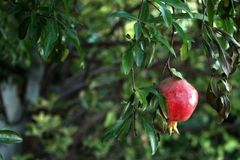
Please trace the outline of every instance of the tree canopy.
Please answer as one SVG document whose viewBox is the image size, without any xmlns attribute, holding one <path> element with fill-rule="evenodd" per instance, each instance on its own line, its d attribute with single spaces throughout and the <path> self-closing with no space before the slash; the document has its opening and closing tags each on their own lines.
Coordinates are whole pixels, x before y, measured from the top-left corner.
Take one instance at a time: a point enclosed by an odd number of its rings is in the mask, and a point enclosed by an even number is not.
<svg viewBox="0 0 240 160">
<path fill-rule="evenodd" d="M 125 159 L 130 160 L 139 159 L 239 159 L 240 144 L 239 140 L 240 88 L 239 82 L 240 24 L 240 3 L 236 0 L 140 0 L 125 1 L 121 0 L 112 1 L 106 0 L 58 0 L 0 0 L 0 71 L 1 99 L 0 104 L 1 118 L 0 143 L 21 143 L 17 145 L 6 145 L 0 147 L 0 152 L 5 159 L 23 160 L 34 159 Z M 158 84 L 167 77 L 175 77 L 179 79 L 184 79 L 193 85 L 199 93 L 199 101 L 195 111 L 189 120 L 179 124 L 180 135 L 168 135 L 168 109 L 164 95 L 159 91 Z"/>
</svg>

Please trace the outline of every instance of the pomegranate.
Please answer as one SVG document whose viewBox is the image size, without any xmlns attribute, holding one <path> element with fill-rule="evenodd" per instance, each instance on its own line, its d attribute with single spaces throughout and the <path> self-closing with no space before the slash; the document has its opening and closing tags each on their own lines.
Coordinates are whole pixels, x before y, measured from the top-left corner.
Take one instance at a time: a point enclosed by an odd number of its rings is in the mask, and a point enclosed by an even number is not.
<svg viewBox="0 0 240 160">
<path fill-rule="evenodd" d="M 160 82 L 159 87 L 160 92 L 162 93 L 166 100 L 166 102 L 168 110 L 168 125 L 170 134 L 172 134 L 172 132 L 179 134 L 179 132 L 177 128 L 177 122 L 184 121 L 188 120 L 197 106 L 199 96 L 198 93 L 194 87 L 185 80 L 172 77 L 164 80 Z"/>
</svg>

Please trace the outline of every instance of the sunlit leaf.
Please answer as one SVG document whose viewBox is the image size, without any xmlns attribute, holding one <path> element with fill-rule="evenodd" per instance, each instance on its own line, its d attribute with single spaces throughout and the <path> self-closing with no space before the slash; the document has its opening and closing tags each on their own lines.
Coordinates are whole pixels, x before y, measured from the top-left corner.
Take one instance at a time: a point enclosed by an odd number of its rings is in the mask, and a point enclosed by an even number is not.
<svg viewBox="0 0 240 160">
<path fill-rule="evenodd" d="M 161 6 L 160 4 L 160 10 L 162 14 L 164 22 L 165 22 L 167 26 L 171 26 L 172 24 L 172 16 L 171 12 L 167 9 L 167 7 L 162 4 Z"/>
<path fill-rule="evenodd" d="M 184 79 L 181 73 L 176 70 L 175 68 L 171 68 L 170 70 L 172 74 L 176 77 L 181 78 L 179 79 Z"/>
<path fill-rule="evenodd" d="M 116 17 L 125 18 L 129 20 L 137 20 L 137 17 L 128 13 L 124 11 L 119 11 L 112 14 L 112 16 Z"/>
</svg>

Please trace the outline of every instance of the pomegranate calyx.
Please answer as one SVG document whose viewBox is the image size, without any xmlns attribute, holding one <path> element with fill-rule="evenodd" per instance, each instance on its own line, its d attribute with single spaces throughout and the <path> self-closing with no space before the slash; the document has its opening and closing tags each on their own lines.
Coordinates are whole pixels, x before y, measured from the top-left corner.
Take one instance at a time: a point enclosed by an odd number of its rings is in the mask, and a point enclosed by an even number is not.
<svg viewBox="0 0 240 160">
<path fill-rule="evenodd" d="M 176 133 L 177 135 L 181 135 L 180 134 L 177 128 L 177 121 L 169 121 L 168 126 L 169 130 L 169 134 L 172 135 L 172 133 Z"/>
</svg>

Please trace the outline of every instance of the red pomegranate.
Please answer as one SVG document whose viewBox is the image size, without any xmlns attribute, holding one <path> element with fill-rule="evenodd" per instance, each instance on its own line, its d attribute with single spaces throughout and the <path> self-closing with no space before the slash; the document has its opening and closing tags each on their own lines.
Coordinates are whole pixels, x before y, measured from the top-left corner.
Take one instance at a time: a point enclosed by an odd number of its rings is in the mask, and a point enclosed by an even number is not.
<svg viewBox="0 0 240 160">
<path fill-rule="evenodd" d="M 173 131 L 178 134 L 179 134 L 179 132 L 177 128 L 177 122 L 184 121 L 188 120 L 197 106 L 199 96 L 197 90 L 190 84 L 185 80 L 172 77 L 164 80 L 160 82 L 159 87 L 160 92 L 162 93 L 166 100 L 168 111 L 168 117 L 169 131 L 171 135 Z"/>
</svg>

